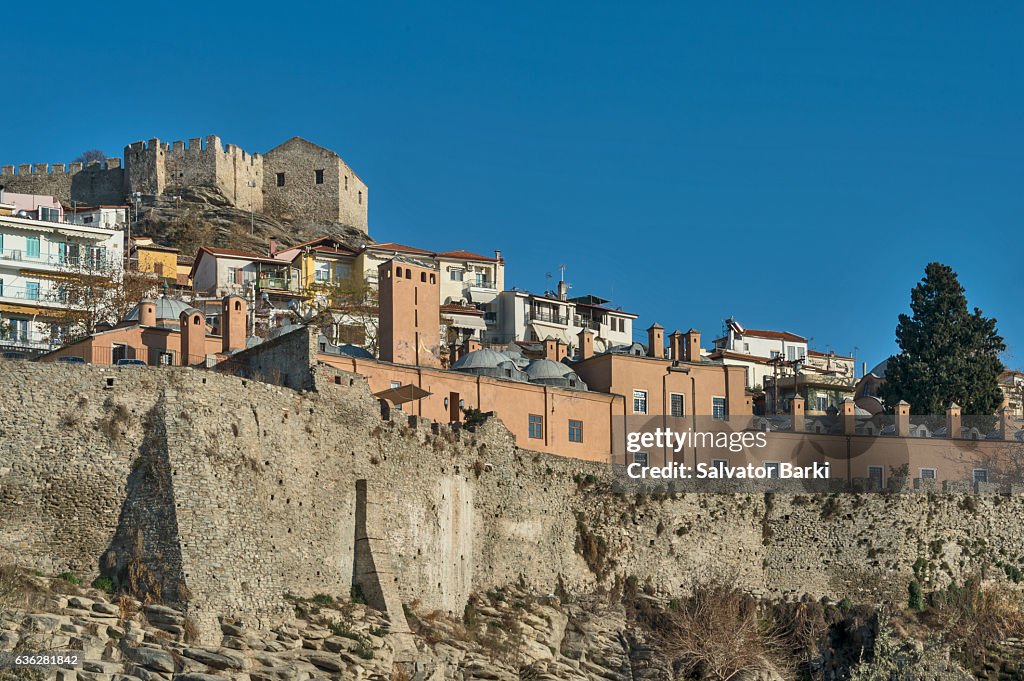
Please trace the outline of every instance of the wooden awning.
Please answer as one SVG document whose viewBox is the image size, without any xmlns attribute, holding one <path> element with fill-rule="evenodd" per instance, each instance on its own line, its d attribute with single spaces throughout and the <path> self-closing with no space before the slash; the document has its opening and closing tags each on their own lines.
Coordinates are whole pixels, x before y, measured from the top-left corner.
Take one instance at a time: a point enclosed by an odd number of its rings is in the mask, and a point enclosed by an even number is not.
<svg viewBox="0 0 1024 681">
<path fill-rule="evenodd" d="M 421 399 L 432 394 L 432 393 L 412 384 L 408 384 L 375 393 L 375 397 L 386 400 L 397 406 L 409 402 Z"/>
</svg>

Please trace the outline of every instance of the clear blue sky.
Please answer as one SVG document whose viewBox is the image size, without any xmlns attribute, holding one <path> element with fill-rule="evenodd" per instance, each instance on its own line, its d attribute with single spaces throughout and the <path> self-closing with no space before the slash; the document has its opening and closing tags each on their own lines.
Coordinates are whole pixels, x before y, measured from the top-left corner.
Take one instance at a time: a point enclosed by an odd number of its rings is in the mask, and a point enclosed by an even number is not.
<svg viewBox="0 0 1024 681">
<path fill-rule="evenodd" d="M 869 366 L 895 350 L 894 326 L 928 260 L 941 260 L 959 272 L 971 304 L 998 318 L 1010 367 L 1024 367 L 1024 325 L 1019 316 L 1024 195 L 1024 48 L 1020 39 L 1024 4 L 937 3 L 900 9 L 889 3 L 728 3 L 520 3 L 250 3 L 229 9 L 229 3 L 67 3 L 63 9 L 25 2 L 5 8 L 0 163 L 62 162 L 93 146 L 117 156 L 126 142 L 155 136 L 168 141 L 213 133 L 250 151 L 265 151 L 293 134 L 337 150 L 370 185 L 370 229 L 374 238 L 439 249 L 502 250 L 507 258 L 507 284 L 539 291 L 564 262 L 575 295 L 593 291 L 640 315 L 639 333 L 655 319 L 669 329 L 698 327 L 708 345 L 730 313 L 750 328 L 787 329 L 813 338 L 812 347 L 857 353 Z"/>
</svg>

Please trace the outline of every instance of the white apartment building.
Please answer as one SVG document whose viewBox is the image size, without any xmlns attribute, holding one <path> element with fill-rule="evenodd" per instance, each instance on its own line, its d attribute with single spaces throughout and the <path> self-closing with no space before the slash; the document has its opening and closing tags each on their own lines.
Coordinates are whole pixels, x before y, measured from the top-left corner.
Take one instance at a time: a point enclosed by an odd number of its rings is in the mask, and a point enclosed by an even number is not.
<svg viewBox="0 0 1024 681">
<path fill-rule="evenodd" d="M 747 329 L 734 319 L 730 318 L 725 321 L 727 334 L 714 340 L 714 348 L 709 356 L 713 359 L 719 359 L 725 364 L 745 367 L 747 372 L 746 387 L 753 389 L 763 389 L 765 378 L 773 376 L 777 373 L 780 362 L 791 362 L 806 360 L 808 353 L 808 340 L 800 335 L 782 331 Z"/>
<path fill-rule="evenodd" d="M 38 351 L 47 350 L 60 344 L 67 331 L 62 321 L 73 304 L 68 298 L 66 280 L 77 273 L 100 273 L 118 282 L 123 272 L 123 231 L 0 215 L 0 347 L 6 350 Z"/>
<path fill-rule="evenodd" d="M 609 300 L 590 295 L 567 298 L 568 285 L 560 281 L 558 291 L 553 295 L 539 295 L 517 290 L 501 291 L 486 308 L 485 319 L 488 329 L 484 337 L 485 342 L 503 344 L 515 341 L 540 341 L 550 338 L 560 340 L 574 351 L 579 341 L 579 333 L 586 327 L 594 332 L 594 352 L 604 352 L 615 346 L 630 345 L 633 341 L 633 323 L 638 315 L 608 306 Z"/>
</svg>

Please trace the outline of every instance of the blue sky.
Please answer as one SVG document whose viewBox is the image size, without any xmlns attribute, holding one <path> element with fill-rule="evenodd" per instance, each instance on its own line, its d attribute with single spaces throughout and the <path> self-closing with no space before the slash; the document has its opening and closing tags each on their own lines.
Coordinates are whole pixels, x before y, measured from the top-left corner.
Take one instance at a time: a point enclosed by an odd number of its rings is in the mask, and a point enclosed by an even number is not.
<svg viewBox="0 0 1024 681">
<path fill-rule="evenodd" d="M 4 107 L 0 116 L 0 163 L 62 162 L 93 146 L 117 156 L 126 142 L 153 137 L 170 140 L 214 134 L 249 151 L 263 151 L 296 134 L 338 151 L 370 186 L 370 225 L 373 238 L 438 249 L 502 250 L 507 260 L 507 284 L 540 291 L 563 262 L 575 294 L 595 293 L 639 314 L 638 335 L 654 320 L 671 329 L 697 327 L 709 345 L 729 314 L 751 328 L 786 329 L 813 338 L 812 347 L 852 352 L 870 366 L 896 349 L 893 329 L 928 261 L 941 260 L 959 272 L 970 302 L 996 318 L 1009 346 L 1006 364 L 1024 369 L 1024 326 L 1016 305 L 1023 287 L 1021 219 L 1024 202 L 1024 49 L 1019 37 L 1024 5 L 809 3 L 761 4 L 605 3 L 207 3 L 177 2 L 172 10 L 157 3 L 19 4 L 5 9 Z"/>
</svg>

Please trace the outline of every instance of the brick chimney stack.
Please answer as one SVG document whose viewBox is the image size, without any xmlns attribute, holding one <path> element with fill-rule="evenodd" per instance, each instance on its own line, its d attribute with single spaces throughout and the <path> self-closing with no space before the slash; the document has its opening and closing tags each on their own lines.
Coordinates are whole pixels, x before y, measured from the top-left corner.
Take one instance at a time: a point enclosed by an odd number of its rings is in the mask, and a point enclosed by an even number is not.
<svg viewBox="0 0 1024 681">
<path fill-rule="evenodd" d="M 659 323 L 654 323 L 647 329 L 648 337 L 648 356 L 658 358 L 664 358 L 664 329 Z"/>
</svg>

